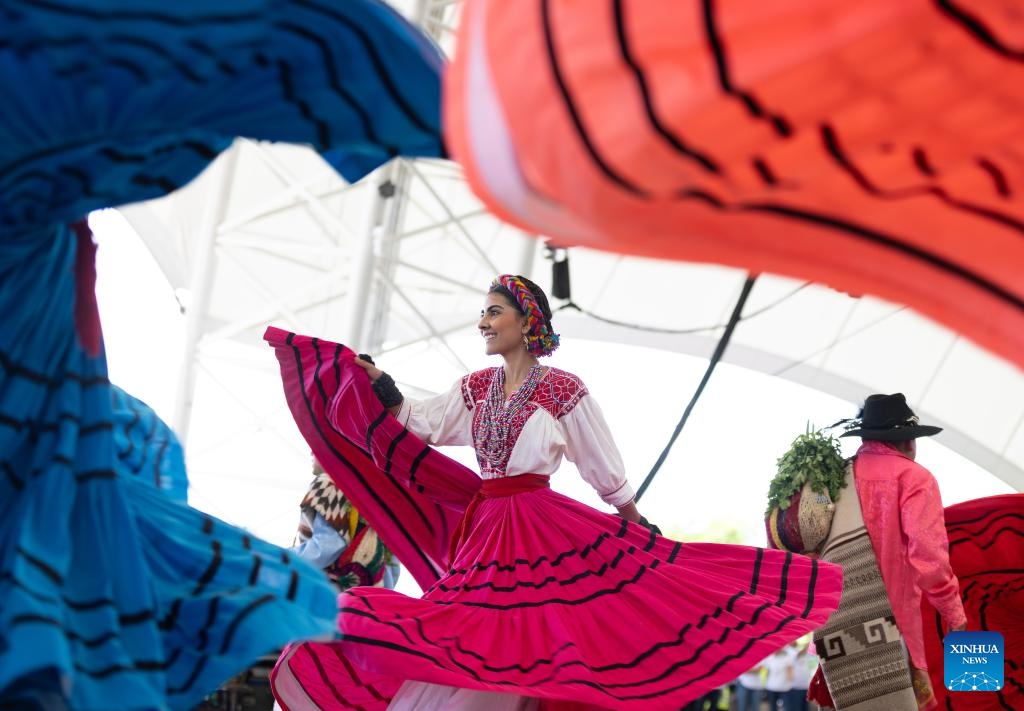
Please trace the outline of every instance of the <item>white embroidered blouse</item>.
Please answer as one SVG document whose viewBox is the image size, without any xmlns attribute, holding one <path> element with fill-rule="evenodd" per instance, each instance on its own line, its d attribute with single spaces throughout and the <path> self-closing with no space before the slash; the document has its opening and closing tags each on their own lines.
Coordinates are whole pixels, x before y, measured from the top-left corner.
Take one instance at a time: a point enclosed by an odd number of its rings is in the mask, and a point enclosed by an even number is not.
<svg viewBox="0 0 1024 711">
<path fill-rule="evenodd" d="M 510 447 L 506 448 L 505 461 L 487 461 L 481 451 L 476 452 L 482 475 L 485 479 L 529 473 L 551 475 L 557 470 L 563 456 L 575 463 L 582 476 L 609 505 L 621 506 L 634 499 L 634 491 L 626 479 L 622 460 L 600 408 L 577 376 L 556 368 L 550 368 L 520 412 L 515 415 L 509 429 Z M 433 445 L 474 445 L 474 433 L 481 425 L 482 405 L 498 367 L 467 374 L 446 393 L 424 401 L 404 400 L 397 417 L 413 434 Z"/>
</svg>

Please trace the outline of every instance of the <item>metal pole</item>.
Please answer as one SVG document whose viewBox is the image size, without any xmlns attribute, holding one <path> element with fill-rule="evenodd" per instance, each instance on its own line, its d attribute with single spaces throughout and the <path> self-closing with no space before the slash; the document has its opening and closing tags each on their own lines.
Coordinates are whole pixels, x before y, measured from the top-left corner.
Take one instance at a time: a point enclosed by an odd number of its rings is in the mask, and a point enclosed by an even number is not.
<svg viewBox="0 0 1024 711">
<path fill-rule="evenodd" d="M 392 178 L 394 162 L 381 167 L 373 178 L 374 192 L 369 218 L 361 239 L 356 245 L 353 259 L 351 280 L 347 298 L 346 316 L 341 329 L 341 342 L 357 351 L 362 348 L 370 293 L 373 281 L 375 254 L 375 242 L 382 223 L 387 202 L 391 197 Z"/>
<path fill-rule="evenodd" d="M 410 178 L 410 173 L 404 160 L 395 160 L 391 165 L 392 169 L 391 176 L 393 196 L 387 205 L 381 221 L 379 251 L 375 264 L 378 276 L 377 287 L 374 292 L 374 303 L 370 305 L 371 317 L 364 333 L 365 338 L 364 347 L 371 353 L 378 353 L 383 345 L 386 334 L 391 306 L 391 298 L 397 265 L 401 238 L 400 234 L 405 215 Z"/>
<path fill-rule="evenodd" d="M 198 248 L 191 274 L 189 292 L 190 298 L 186 311 L 186 321 L 183 358 L 178 385 L 173 426 L 182 444 L 186 444 L 195 391 L 197 368 L 198 347 L 210 305 L 216 261 L 215 249 L 219 226 L 224 218 L 231 183 L 233 179 L 239 146 L 235 144 L 220 157 L 211 168 L 220 172 L 217 188 L 207 206 L 197 242 Z"/>
<path fill-rule="evenodd" d="M 533 278 L 531 273 L 540 239 L 535 235 L 523 233 L 521 235 L 523 243 L 520 255 L 518 268 L 515 273 Z"/>
</svg>

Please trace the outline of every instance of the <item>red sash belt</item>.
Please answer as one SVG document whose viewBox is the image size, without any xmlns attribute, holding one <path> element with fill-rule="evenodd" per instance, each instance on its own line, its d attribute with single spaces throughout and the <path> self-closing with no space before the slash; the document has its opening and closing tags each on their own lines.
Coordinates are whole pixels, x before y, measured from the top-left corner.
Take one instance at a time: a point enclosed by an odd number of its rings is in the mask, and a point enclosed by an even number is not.
<svg viewBox="0 0 1024 711">
<path fill-rule="evenodd" d="M 452 536 L 449 548 L 449 567 L 454 566 L 455 555 L 467 538 L 472 520 L 476 510 L 482 500 L 488 498 L 505 497 L 537 490 L 550 488 L 548 475 L 535 474 L 534 473 L 487 479 L 483 480 L 480 488 L 470 501 Z"/>
</svg>

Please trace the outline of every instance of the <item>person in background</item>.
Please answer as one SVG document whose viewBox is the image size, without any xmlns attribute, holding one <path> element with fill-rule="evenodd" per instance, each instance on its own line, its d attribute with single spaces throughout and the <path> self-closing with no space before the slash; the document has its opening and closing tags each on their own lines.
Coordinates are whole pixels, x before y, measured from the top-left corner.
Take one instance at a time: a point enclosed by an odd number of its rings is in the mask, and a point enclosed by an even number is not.
<svg viewBox="0 0 1024 711">
<path fill-rule="evenodd" d="M 730 707 L 728 685 L 710 690 L 704 695 L 690 702 L 683 707 L 683 711 L 716 711 L 723 708 L 727 711 Z"/>
<path fill-rule="evenodd" d="M 299 557 L 324 571 L 340 592 L 355 586 L 395 587 L 400 571 L 399 563 L 347 498 L 336 486 L 314 456 L 313 463 L 313 479 L 300 504 L 300 522 L 293 549 Z"/>
<path fill-rule="evenodd" d="M 764 667 L 763 661 L 738 677 L 736 684 L 737 711 L 760 711 L 762 692 L 764 685 L 763 675 Z"/>
<path fill-rule="evenodd" d="M 936 435 L 942 428 L 921 424 L 902 393 L 869 395 L 857 419 L 846 421 L 844 436 L 860 436 L 863 441 L 847 471 L 855 497 L 845 493 L 838 498 L 829 536 L 821 550 L 821 559 L 843 565 L 846 584 L 838 612 L 813 636 L 830 699 L 817 695 L 824 687 L 812 680 L 815 700 L 828 701 L 839 711 L 849 709 L 885 708 L 892 711 L 931 709 L 937 706 L 926 667 L 921 609 L 922 594 L 941 616 L 944 632 L 965 629 L 966 619 L 957 578 L 950 565 L 942 502 L 936 480 L 928 470 L 916 462 L 917 438 Z M 862 642 L 856 646 L 841 643 L 851 635 Z M 876 633 L 862 640 L 862 631 L 870 626 Z"/>
<path fill-rule="evenodd" d="M 793 660 L 793 680 L 792 687 L 784 699 L 784 711 L 808 711 L 809 703 L 806 699 L 810 682 L 818 663 L 817 658 L 809 653 L 808 642 L 796 645 Z"/>
<path fill-rule="evenodd" d="M 794 676 L 793 660 L 794 656 L 792 647 L 788 645 L 777 650 L 763 662 L 766 671 L 765 684 L 769 709 L 773 711 L 777 711 L 792 688 Z"/>
<path fill-rule="evenodd" d="M 298 557 L 323 570 L 340 593 L 355 586 L 395 587 L 401 570 L 399 562 L 381 541 L 378 535 L 359 514 L 357 510 L 336 485 L 314 455 L 312 466 L 313 479 L 300 504 L 300 521 L 292 549 Z M 283 659 L 304 645 L 298 644 L 286 648 L 279 657 L 274 654 L 273 659 Z M 282 707 L 273 701 L 273 711 L 282 711 Z"/>
</svg>

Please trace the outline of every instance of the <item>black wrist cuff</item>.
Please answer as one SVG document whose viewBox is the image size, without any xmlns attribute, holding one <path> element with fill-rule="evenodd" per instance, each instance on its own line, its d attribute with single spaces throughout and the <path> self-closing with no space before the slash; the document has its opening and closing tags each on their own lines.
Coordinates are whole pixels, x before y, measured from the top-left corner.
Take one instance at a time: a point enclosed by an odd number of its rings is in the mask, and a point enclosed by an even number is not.
<svg viewBox="0 0 1024 711">
<path fill-rule="evenodd" d="M 392 377 L 384 372 L 377 380 L 372 383 L 372 388 L 378 399 L 384 407 L 388 408 L 400 405 L 403 401 L 403 397 L 396 385 Z"/>
</svg>

